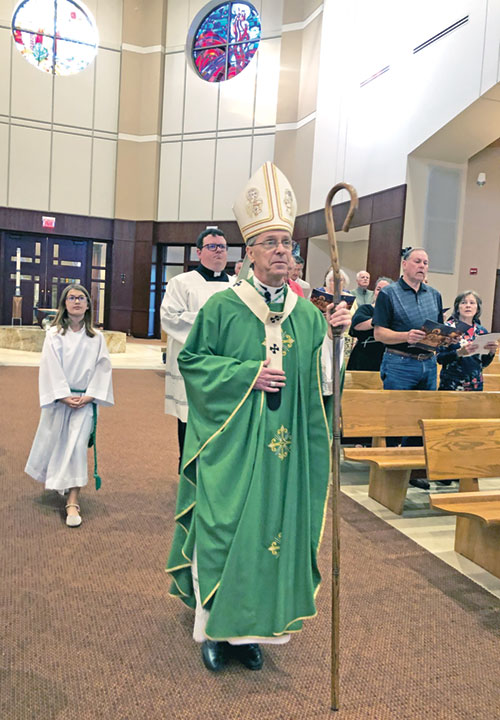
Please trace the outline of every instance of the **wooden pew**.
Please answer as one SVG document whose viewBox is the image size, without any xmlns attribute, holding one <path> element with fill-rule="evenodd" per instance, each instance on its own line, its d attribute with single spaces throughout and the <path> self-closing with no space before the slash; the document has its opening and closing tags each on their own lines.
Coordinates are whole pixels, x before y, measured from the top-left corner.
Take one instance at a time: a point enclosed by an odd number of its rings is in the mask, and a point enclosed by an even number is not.
<svg viewBox="0 0 500 720">
<path fill-rule="evenodd" d="M 428 479 L 438 480 L 447 477 L 459 477 L 477 484 L 479 477 L 500 477 L 500 420 L 463 419 L 459 420 L 425 420 L 421 421 L 425 446 L 425 453 Z M 470 492 L 433 495 L 429 496 L 431 507 L 456 515 L 455 551 L 469 559 L 500 578 L 500 491 L 490 492 L 478 492 Z"/>
<path fill-rule="evenodd" d="M 424 418 L 438 419 L 457 418 L 500 418 L 500 393 L 493 392 L 415 391 L 371 390 L 345 390 L 342 399 L 342 432 L 345 439 L 351 437 L 372 437 L 373 448 L 344 448 L 344 459 L 370 464 L 369 496 L 397 514 L 402 513 L 411 470 L 426 468 L 424 448 L 385 448 L 385 438 L 389 436 L 421 436 L 422 432 L 419 421 Z M 463 480 L 460 490 L 466 491 L 474 488 L 470 481 Z M 444 479 L 457 476 L 448 474 Z"/>
<path fill-rule="evenodd" d="M 345 373 L 344 382 L 344 389 L 355 389 L 359 390 L 363 389 L 372 390 L 376 390 L 383 389 L 383 384 L 379 372 L 365 371 L 351 371 L 347 370 Z"/>
<path fill-rule="evenodd" d="M 500 374 L 500 351 L 497 351 L 495 357 L 488 367 L 483 369 L 483 374 Z"/>
<path fill-rule="evenodd" d="M 484 382 L 484 391 L 500 391 L 500 375 L 490 373 L 490 374 L 483 374 Z"/>
<path fill-rule="evenodd" d="M 374 390 L 383 389 L 383 384 L 379 372 L 367 371 L 346 371 L 344 381 L 344 389 L 354 389 L 359 390 L 363 389 Z M 500 374 L 490 374 L 484 374 L 484 391 L 500 391 Z M 500 371 L 500 365 L 495 370 Z M 438 370 L 442 367 L 438 364 Z"/>
</svg>

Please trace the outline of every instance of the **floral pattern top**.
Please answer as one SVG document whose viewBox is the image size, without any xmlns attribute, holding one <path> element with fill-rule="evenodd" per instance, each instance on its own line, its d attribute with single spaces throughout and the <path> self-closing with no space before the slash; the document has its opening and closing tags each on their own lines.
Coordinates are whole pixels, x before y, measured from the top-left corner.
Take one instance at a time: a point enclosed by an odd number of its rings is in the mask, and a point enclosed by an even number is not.
<svg viewBox="0 0 500 720">
<path fill-rule="evenodd" d="M 476 354 L 462 357 L 457 355 L 457 350 L 461 347 L 460 342 L 440 349 L 437 354 L 437 360 L 442 366 L 439 381 L 439 390 L 479 391 L 483 391 L 483 377 L 482 370 L 491 363 L 494 358 L 494 354 Z M 477 336 L 487 334 L 486 328 L 476 323 L 462 336 L 462 341 L 472 343 Z M 456 327 L 455 319 L 451 319 L 445 324 Z"/>
</svg>

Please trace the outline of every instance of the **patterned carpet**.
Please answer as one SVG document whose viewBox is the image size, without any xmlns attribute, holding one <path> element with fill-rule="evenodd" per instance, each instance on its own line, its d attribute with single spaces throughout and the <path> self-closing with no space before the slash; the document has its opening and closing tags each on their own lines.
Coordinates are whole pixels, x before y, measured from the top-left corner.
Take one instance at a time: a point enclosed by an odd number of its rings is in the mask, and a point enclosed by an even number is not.
<svg viewBox="0 0 500 720">
<path fill-rule="evenodd" d="M 78 529 L 66 529 L 62 501 L 22 473 L 38 420 L 36 368 L 0 367 L 0 391 L 4 409 L 0 423 L 0 602 L 3 631 L 0 661 L 0 719 L 5 720 L 149 720 L 201 718 L 240 720 L 296 720 L 329 717 L 330 677 L 329 585 L 330 529 L 325 534 L 320 560 L 325 579 L 318 597 L 319 616 L 286 646 L 266 649 L 264 670 L 252 673 L 235 664 L 216 677 L 201 665 L 199 649 L 191 639 L 192 614 L 180 602 L 167 596 L 168 582 L 163 570 L 170 540 L 175 499 L 177 453 L 175 420 L 163 416 L 163 376 L 155 371 L 118 370 L 114 373 L 116 408 L 102 410 L 98 430 L 99 468 L 104 487 L 97 493 L 89 486 L 82 496 L 83 525 Z M 500 717 L 500 601 L 344 496 L 341 505 L 341 710 L 333 716 L 343 720 L 491 720 Z"/>
</svg>

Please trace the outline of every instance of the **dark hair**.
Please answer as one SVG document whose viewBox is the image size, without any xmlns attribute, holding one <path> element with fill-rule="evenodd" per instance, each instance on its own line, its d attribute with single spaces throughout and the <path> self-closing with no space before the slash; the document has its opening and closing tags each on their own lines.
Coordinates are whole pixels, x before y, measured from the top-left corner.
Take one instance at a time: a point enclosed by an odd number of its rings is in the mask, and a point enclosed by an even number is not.
<svg viewBox="0 0 500 720">
<path fill-rule="evenodd" d="M 305 260 L 299 255 L 293 256 L 293 258 L 297 264 L 303 265 L 305 264 Z"/>
<path fill-rule="evenodd" d="M 459 319 L 459 305 L 468 295 L 472 295 L 475 299 L 477 304 L 477 311 L 473 318 L 473 323 L 479 323 L 482 309 L 482 301 L 479 295 L 473 290 L 468 290 L 461 293 L 455 298 L 453 307 L 452 318 L 458 321 Z"/>
<path fill-rule="evenodd" d="M 213 227 L 213 228 L 208 227 L 200 233 L 196 241 L 196 245 L 199 250 L 203 247 L 203 239 L 209 235 L 225 237 L 224 232 L 217 228 Z"/>
<path fill-rule="evenodd" d="M 413 252 L 416 251 L 422 251 L 427 253 L 426 249 L 422 247 L 416 247 L 414 248 L 410 246 L 403 248 L 402 247 L 401 254 L 403 260 L 408 260 Z"/>
<path fill-rule="evenodd" d="M 66 334 L 69 324 L 69 319 L 66 306 L 66 299 L 70 291 L 79 291 L 83 293 L 87 300 L 87 308 L 85 312 L 83 320 L 87 336 L 94 337 L 96 334 L 93 328 L 93 311 L 91 298 L 89 292 L 83 285 L 77 284 L 70 284 L 64 287 L 59 300 L 57 312 L 55 318 L 50 325 L 55 326 L 61 331 L 63 335 Z"/>
</svg>

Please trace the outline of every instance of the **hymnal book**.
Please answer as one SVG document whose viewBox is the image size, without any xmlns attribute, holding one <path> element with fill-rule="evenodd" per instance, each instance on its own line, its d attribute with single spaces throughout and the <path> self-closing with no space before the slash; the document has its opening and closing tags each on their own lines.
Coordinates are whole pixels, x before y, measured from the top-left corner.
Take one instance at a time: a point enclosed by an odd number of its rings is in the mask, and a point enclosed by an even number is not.
<svg viewBox="0 0 500 720">
<path fill-rule="evenodd" d="M 420 348 L 429 351 L 433 351 L 442 346 L 448 346 L 460 342 L 461 336 L 471 328 L 469 324 L 459 321 L 456 322 L 456 327 L 454 327 L 429 320 L 426 320 L 420 329 L 426 333 L 426 337 L 418 343 L 412 344 L 412 347 Z"/>
<path fill-rule="evenodd" d="M 321 288 L 316 288 L 312 290 L 310 300 L 323 312 L 325 312 L 328 305 L 334 302 L 334 296 Z M 346 302 L 348 308 L 350 308 L 355 300 L 355 296 L 351 293 L 343 292 L 341 295 L 341 301 Z"/>
</svg>

